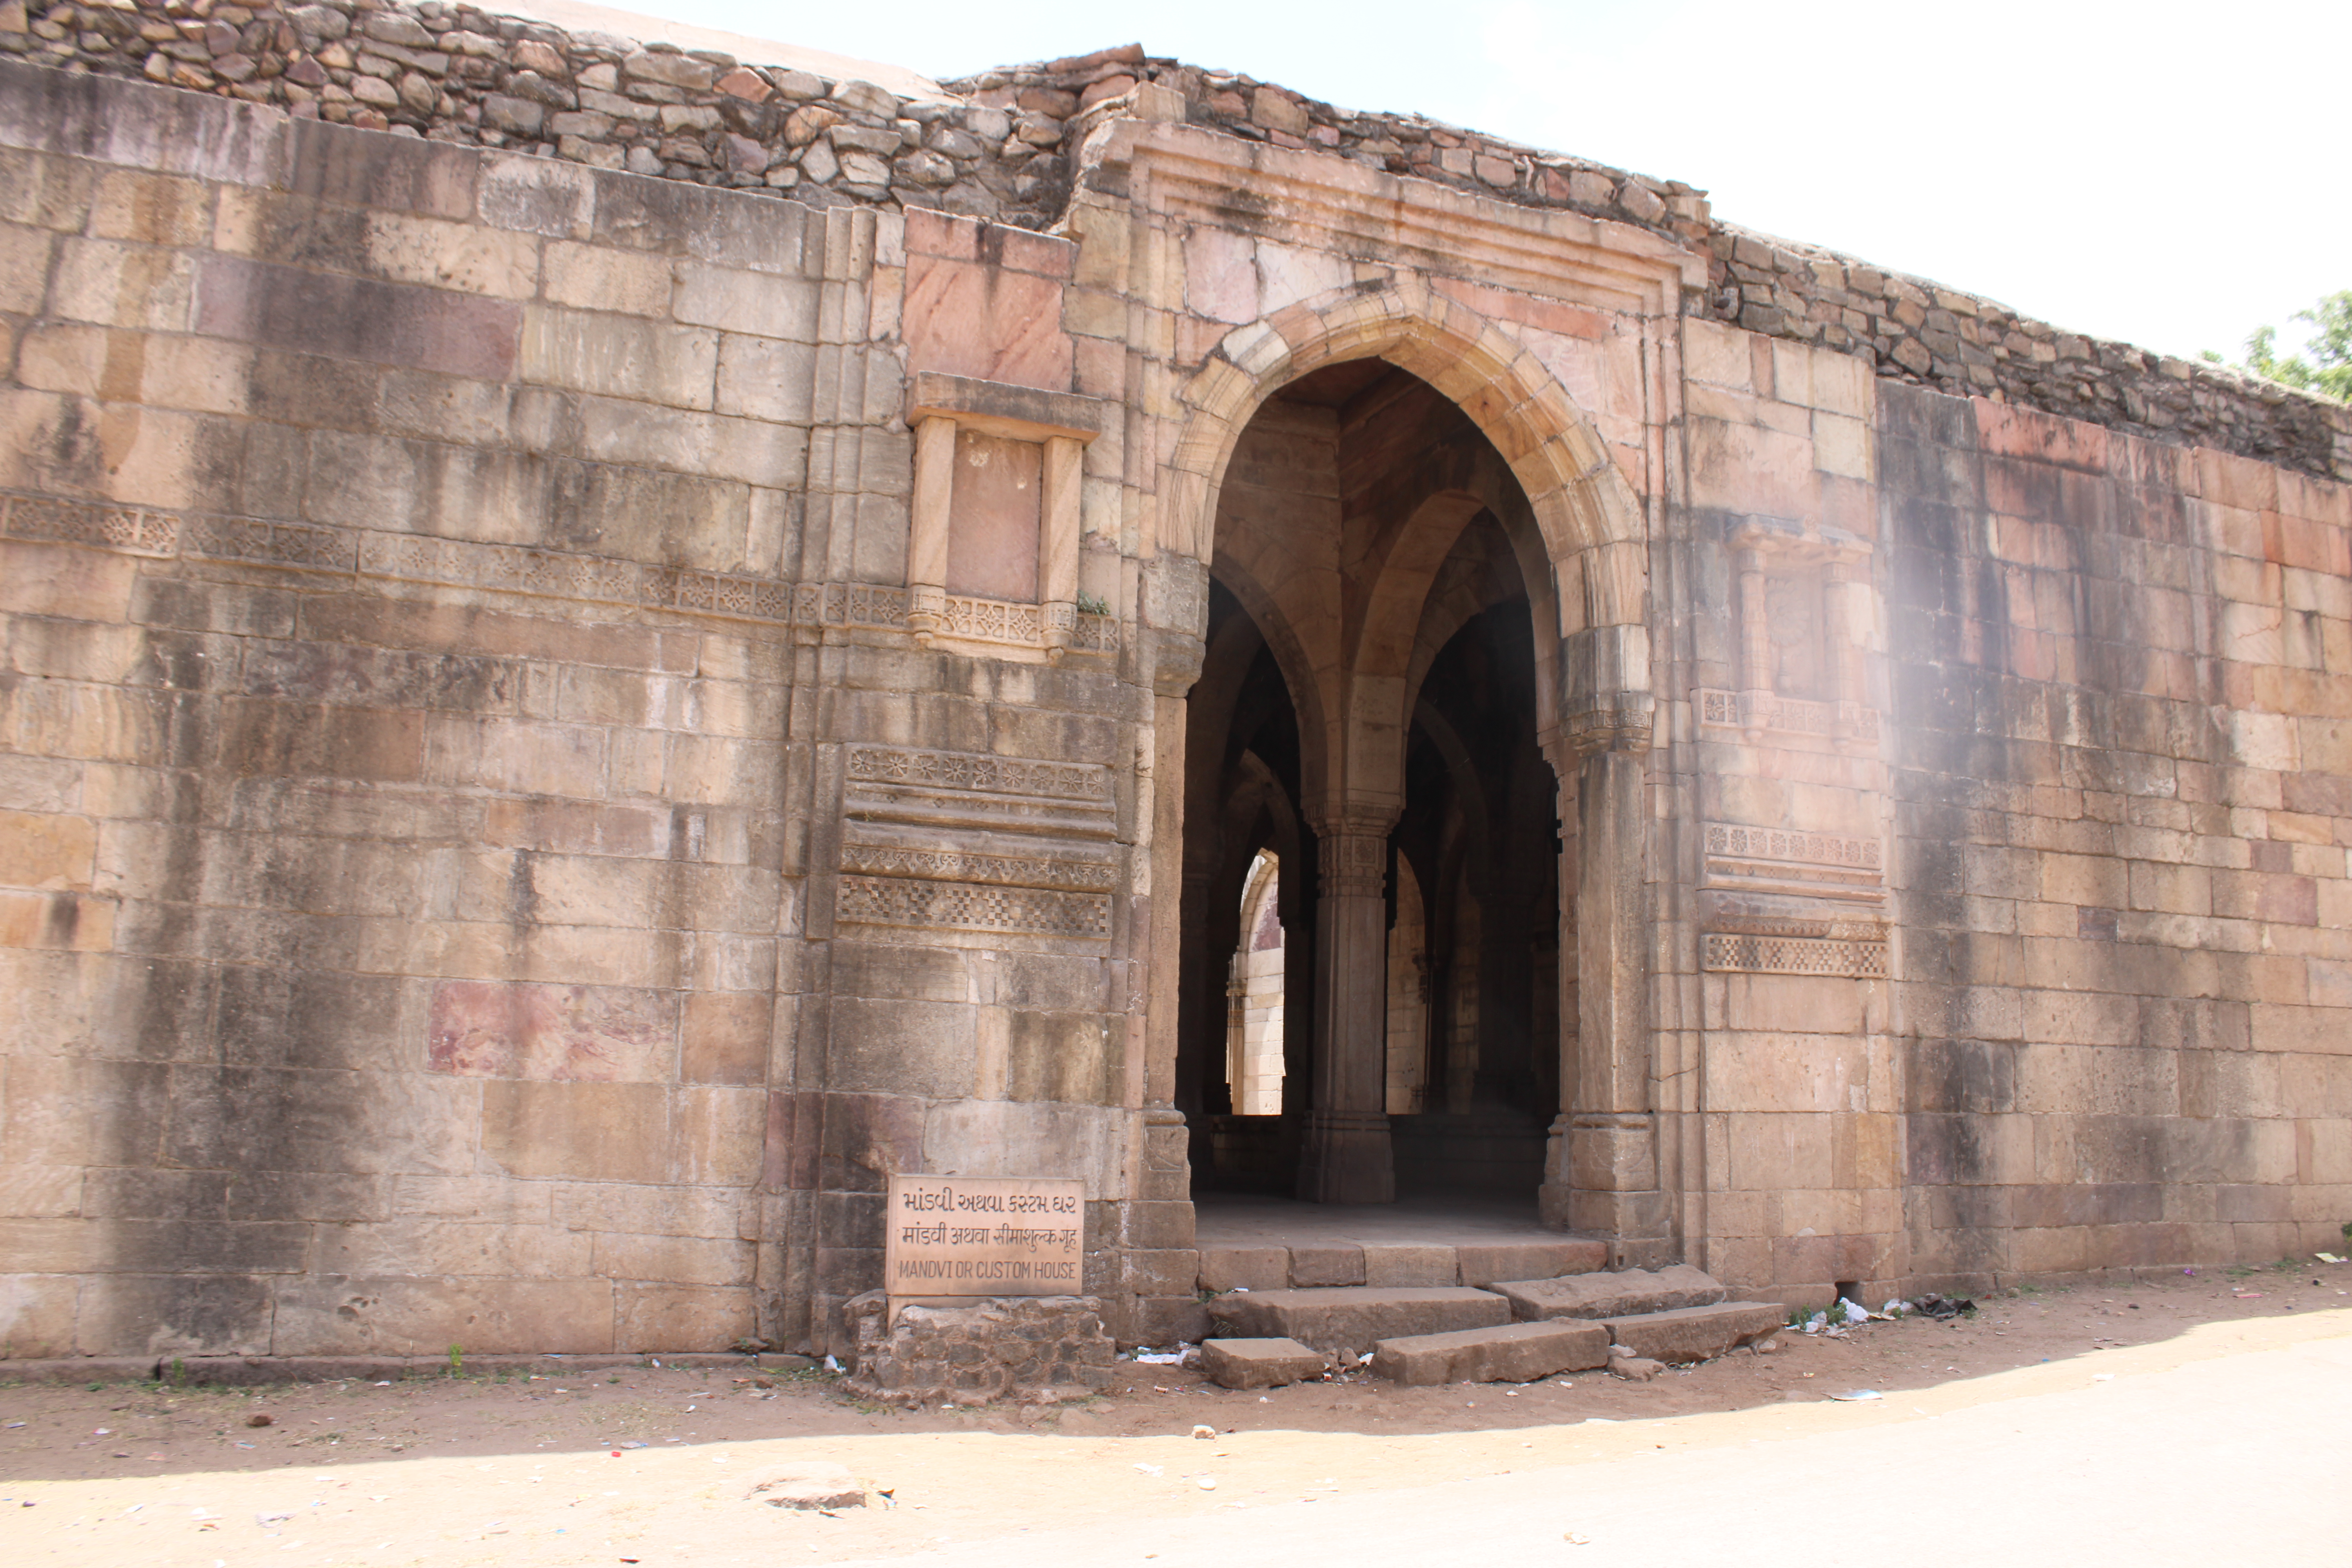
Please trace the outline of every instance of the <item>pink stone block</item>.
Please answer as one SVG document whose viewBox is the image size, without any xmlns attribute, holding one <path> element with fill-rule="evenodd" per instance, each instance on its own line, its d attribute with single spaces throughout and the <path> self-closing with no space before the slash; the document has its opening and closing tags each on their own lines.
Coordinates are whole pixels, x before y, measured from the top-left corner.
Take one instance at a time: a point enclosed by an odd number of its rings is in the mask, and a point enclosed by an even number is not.
<svg viewBox="0 0 2352 1568">
<path fill-rule="evenodd" d="M 1433 285 L 1436 291 L 1490 319 L 1515 322 L 1565 336 L 1600 342 L 1610 337 L 1609 322 L 1601 313 L 1579 306 L 1454 279 L 1437 279 Z"/>
<path fill-rule="evenodd" d="M 1037 444 L 967 430 L 957 432 L 946 588 L 951 593 L 1018 602 L 1036 602 L 1038 593 L 1037 554 L 1039 539 L 1042 447 Z"/>
<path fill-rule="evenodd" d="M 1975 399 L 1979 448 L 1987 454 L 2023 458 L 2104 473 L 2109 465 L 2109 434 L 2105 428 L 2000 402 Z"/>
<path fill-rule="evenodd" d="M 914 207 L 906 210 L 905 248 L 909 256 L 922 255 L 958 259 L 975 259 L 978 256 L 978 237 L 981 225 L 974 219 L 958 217 L 929 208 Z"/>
<path fill-rule="evenodd" d="M 1185 242 L 1186 303 L 1193 315 L 1225 323 L 1239 324 L 1255 320 L 1259 312 L 1259 288 L 1254 243 L 1247 237 L 1206 228 L 1198 230 Z"/>
<path fill-rule="evenodd" d="M 1060 391 L 1069 387 L 1073 363 L 1071 338 L 1060 329 L 1063 289 L 1059 282 L 1033 274 L 915 253 L 910 237 L 907 288 L 901 316 L 902 332 L 908 348 L 909 372 L 928 370 Z"/>
</svg>

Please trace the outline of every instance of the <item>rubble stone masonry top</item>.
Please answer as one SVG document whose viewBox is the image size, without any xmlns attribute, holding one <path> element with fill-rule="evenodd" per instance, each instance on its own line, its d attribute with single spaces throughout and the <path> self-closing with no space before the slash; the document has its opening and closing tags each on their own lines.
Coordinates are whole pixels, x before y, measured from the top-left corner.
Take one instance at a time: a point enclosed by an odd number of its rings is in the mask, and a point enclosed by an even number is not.
<svg viewBox="0 0 2352 1568">
<path fill-rule="evenodd" d="M 1044 228 L 1062 216 L 1078 147 L 1097 107 L 1150 82 L 1179 92 L 1189 121 L 1274 146 L 1304 148 L 1510 202 L 1590 213 L 1670 236 L 1709 258 L 1709 285 L 1692 312 L 1865 358 L 1881 378 L 2006 401 L 2174 443 L 2207 446 L 2333 478 L 2352 478 L 2352 416 L 2340 406 L 2235 373 L 2065 331 L 1944 285 L 1716 220 L 1702 190 L 1408 115 L 1349 111 L 1244 76 L 1150 57 L 1133 46 L 944 83 L 938 98 L 903 99 L 877 85 L 556 26 L 436 0 L 319 0 L 306 5 L 153 0 L 42 5 L 39 0 L 0 0 L 0 50 L 46 64 L 134 77 L 351 124 L 832 205 L 924 207 Z"/>
</svg>

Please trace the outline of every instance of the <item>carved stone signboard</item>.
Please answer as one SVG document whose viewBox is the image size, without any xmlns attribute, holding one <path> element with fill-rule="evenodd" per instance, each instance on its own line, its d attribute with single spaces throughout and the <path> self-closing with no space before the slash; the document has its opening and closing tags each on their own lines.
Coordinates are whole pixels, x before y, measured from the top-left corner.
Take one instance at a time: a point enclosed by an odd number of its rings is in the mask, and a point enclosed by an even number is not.
<svg viewBox="0 0 2352 1568">
<path fill-rule="evenodd" d="M 893 1174 L 888 1182 L 886 1248 L 886 1290 L 894 1299 L 1077 1294 L 1083 1288 L 1084 1182 L 1075 1178 L 1014 1177 L 989 1178 Z"/>
</svg>

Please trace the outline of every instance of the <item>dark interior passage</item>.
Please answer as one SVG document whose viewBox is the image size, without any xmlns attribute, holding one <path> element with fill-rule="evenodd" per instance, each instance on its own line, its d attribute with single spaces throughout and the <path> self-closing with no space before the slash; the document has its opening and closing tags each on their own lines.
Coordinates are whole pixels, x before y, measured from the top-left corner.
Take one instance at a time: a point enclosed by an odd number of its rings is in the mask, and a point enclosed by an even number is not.
<svg viewBox="0 0 2352 1568">
<path fill-rule="evenodd" d="M 1385 799 L 1385 942 L 1377 963 L 1348 973 L 1383 997 L 1384 1037 L 1375 1043 L 1398 1198 L 1535 1196 L 1576 999 L 1561 981 L 1561 843 L 1557 778 L 1538 745 L 1535 614 L 1525 574 L 1531 519 L 1501 459 L 1462 412 L 1417 379 L 1374 360 L 1318 372 L 1268 404 L 1237 448 L 1221 514 L 1203 672 L 1189 700 L 1177 1104 L 1190 1124 L 1194 1192 L 1290 1194 L 1297 1186 L 1308 1120 L 1318 1105 L 1317 954 L 1327 859 L 1316 824 L 1339 814 L 1333 800 Z M 1339 756 L 1330 710 L 1362 691 L 1401 693 L 1392 757 Z"/>
</svg>

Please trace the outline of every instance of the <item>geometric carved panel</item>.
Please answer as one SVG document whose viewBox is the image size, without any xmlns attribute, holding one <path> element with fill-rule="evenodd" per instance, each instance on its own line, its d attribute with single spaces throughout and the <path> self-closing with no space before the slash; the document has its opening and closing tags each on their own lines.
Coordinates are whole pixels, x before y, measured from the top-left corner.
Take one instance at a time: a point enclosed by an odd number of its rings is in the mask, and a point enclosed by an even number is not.
<svg viewBox="0 0 2352 1568">
<path fill-rule="evenodd" d="M 1888 945 L 1884 940 L 1834 939 L 1710 932 L 1702 937 L 1702 968 L 1711 972 L 1777 973 L 1877 979 L 1889 976 Z"/>
<path fill-rule="evenodd" d="M 842 922 L 1021 933 L 1108 940 L 1111 933 L 1111 901 L 1108 896 L 906 879 L 845 875 L 840 879 L 836 917 Z"/>
</svg>

